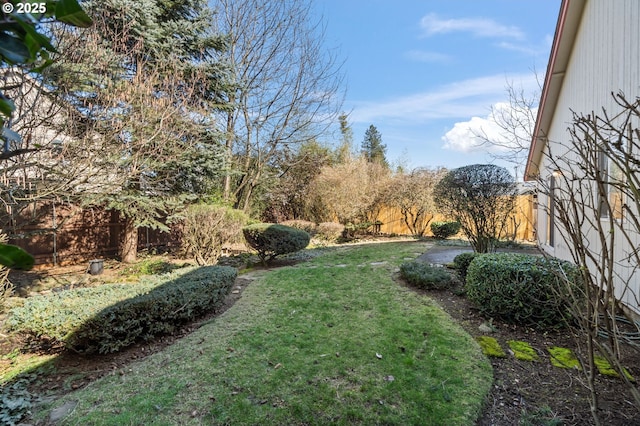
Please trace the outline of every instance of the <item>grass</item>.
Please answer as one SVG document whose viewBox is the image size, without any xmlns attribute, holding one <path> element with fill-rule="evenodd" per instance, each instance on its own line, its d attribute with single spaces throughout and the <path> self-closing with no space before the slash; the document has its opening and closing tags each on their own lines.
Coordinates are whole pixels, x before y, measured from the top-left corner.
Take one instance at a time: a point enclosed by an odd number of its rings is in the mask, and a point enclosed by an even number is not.
<svg viewBox="0 0 640 426">
<path fill-rule="evenodd" d="M 231 309 L 164 351 L 127 367 L 118 374 L 104 378 L 49 405 L 39 407 L 36 419 L 44 420 L 50 410 L 70 401 L 78 401 L 77 407 L 63 425 L 116 425 L 129 424 L 160 425 L 187 424 L 281 425 L 364 424 L 409 425 L 466 425 L 475 423 L 492 380 L 491 366 L 475 341 L 430 300 L 394 282 L 391 277 L 403 259 L 424 248 L 407 242 L 339 248 L 305 263 L 272 271 L 255 280 Z"/>
</svg>

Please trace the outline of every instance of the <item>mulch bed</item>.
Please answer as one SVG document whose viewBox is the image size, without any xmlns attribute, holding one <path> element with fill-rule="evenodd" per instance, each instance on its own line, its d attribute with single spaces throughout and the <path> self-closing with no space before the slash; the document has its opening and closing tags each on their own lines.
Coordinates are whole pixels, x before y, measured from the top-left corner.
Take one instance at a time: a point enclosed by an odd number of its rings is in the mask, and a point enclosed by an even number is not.
<svg viewBox="0 0 640 426">
<path fill-rule="evenodd" d="M 494 382 L 492 390 L 488 397 L 483 415 L 477 424 L 481 426 L 544 425 L 588 425 L 595 424 L 590 410 L 589 395 L 584 374 L 580 371 L 559 368 L 552 366 L 547 348 L 554 346 L 559 346 L 572 349 L 576 354 L 580 354 L 580 337 L 569 330 L 558 332 L 545 332 L 494 321 L 490 321 L 495 330 L 492 334 L 483 332 L 478 328 L 487 322 L 464 296 L 445 290 L 433 291 L 420 291 L 433 299 L 473 336 L 489 335 L 497 339 L 507 353 L 506 358 L 490 358 L 494 371 Z M 640 411 L 632 404 L 633 399 L 621 379 L 599 375 L 597 379 L 601 423 L 605 425 L 640 425 Z M 537 352 L 541 361 L 533 362 L 517 360 L 508 350 L 508 340 L 527 341 Z M 624 364 L 631 374 L 640 380 L 640 350 L 626 346 L 624 350 Z"/>
</svg>

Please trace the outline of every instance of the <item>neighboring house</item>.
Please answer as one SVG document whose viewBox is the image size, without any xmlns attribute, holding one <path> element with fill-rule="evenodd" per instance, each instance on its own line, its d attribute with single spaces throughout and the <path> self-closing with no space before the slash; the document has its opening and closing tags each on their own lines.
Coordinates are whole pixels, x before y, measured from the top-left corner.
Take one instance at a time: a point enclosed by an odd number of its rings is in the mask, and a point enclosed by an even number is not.
<svg viewBox="0 0 640 426">
<path fill-rule="evenodd" d="M 620 110 L 611 93 L 623 93 L 627 99 L 633 101 L 640 96 L 640 0 L 563 0 L 561 6 L 525 173 L 525 179 L 538 181 L 541 189 L 538 199 L 537 235 L 539 246 L 552 256 L 572 261 L 572 247 L 565 241 L 551 197 L 558 197 L 559 191 L 554 191 L 558 175 L 574 174 L 580 170 L 580 158 L 574 155 L 569 147 L 574 142 L 569 131 L 575 113 L 585 115 Z M 640 314 L 640 272 L 638 272 L 637 255 L 629 255 L 640 246 L 640 236 L 637 228 L 631 227 L 631 241 L 620 238 L 613 244 L 615 258 L 614 277 L 626 284 L 616 289 L 616 298 L 637 314 Z M 589 206 L 592 222 L 582 227 L 583 237 L 591 251 L 601 250 L 602 240 L 598 240 L 597 227 L 602 225 L 602 229 L 611 229 L 619 225 L 608 222 L 626 220 L 619 211 L 607 216 L 599 210 L 596 201 Z M 553 162 L 551 158 L 562 158 L 561 162 Z M 608 164 L 604 163 L 598 167 L 606 168 Z"/>
</svg>

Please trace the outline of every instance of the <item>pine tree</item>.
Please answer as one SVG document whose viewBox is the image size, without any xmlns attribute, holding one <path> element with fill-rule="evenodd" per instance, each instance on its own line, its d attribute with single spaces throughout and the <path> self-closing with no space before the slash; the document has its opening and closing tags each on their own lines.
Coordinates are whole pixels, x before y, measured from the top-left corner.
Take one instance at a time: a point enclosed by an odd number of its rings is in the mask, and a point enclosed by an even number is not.
<svg viewBox="0 0 640 426">
<path fill-rule="evenodd" d="M 366 130 L 364 139 L 361 145 L 361 152 L 368 162 L 381 164 L 388 168 L 389 166 L 386 156 L 386 146 L 382 142 L 382 136 L 374 125 L 370 125 L 368 129 Z"/>
</svg>

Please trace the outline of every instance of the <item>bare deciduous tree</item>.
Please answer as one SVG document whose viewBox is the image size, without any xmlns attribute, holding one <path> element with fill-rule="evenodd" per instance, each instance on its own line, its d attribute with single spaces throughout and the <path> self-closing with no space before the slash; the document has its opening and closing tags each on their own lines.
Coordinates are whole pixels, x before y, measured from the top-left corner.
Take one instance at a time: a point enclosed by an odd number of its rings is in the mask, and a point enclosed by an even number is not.
<svg viewBox="0 0 640 426">
<path fill-rule="evenodd" d="M 273 163 L 279 152 L 302 142 L 316 139 L 338 115 L 341 104 L 340 92 L 342 76 L 334 55 L 323 48 L 323 29 L 320 23 L 312 23 L 310 1 L 289 0 L 270 2 L 259 0 L 219 0 L 214 3 L 218 13 L 219 30 L 228 35 L 229 49 L 228 59 L 236 89 L 229 94 L 229 101 L 235 108 L 225 115 L 227 162 L 234 158 L 232 169 L 228 169 L 224 182 L 224 195 L 227 200 L 233 200 L 238 208 L 248 210 L 254 192 L 265 176 L 267 166 Z"/>
<path fill-rule="evenodd" d="M 8 136 L 5 143 L 9 145 L 12 153 L 19 153 L 3 160 L 0 169 L 0 195 L 4 208 L 0 217 L 2 228 L 7 230 L 14 217 L 27 207 L 44 200 L 73 200 L 80 187 L 85 189 L 94 174 L 88 165 L 92 161 L 85 161 L 99 154 L 78 143 L 77 139 L 87 124 L 74 109 L 60 99 L 60 94 L 54 91 L 43 82 L 42 78 L 36 78 L 20 68 L 10 68 L 3 71 L 4 85 L 9 88 L 7 92 L 13 100 L 16 108 L 5 129 Z M 25 235 L 22 230 L 11 227 L 10 233 Z M 41 73 L 46 78 L 50 70 L 46 70 Z"/>
<path fill-rule="evenodd" d="M 474 130 L 473 134 L 488 151 L 489 155 L 498 160 L 504 161 L 513 165 L 516 171 L 516 180 L 518 179 L 517 170 L 523 170 L 526 161 L 534 130 L 539 98 L 539 93 L 534 93 L 529 96 L 525 90 L 514 86 L 513 82 L 508 82 L 506 86 L 507 102 L 492 105 L 489 116 L 490 127 Z M 540 83 L 538 79 L 538 87 Z M 494 124 L 495 128 L 491 128 Z"/>
<path fill-rule="evenodd" d="M 336 220 L 345 225 L 350 224 L 354 225 L 364 222 L 372 222 L 376 220 L 382 206 L 381 197 L 384 192 L 389 180 L 389 170 L 381 164 L 368 162 L 365 158 L 361 157 L 336 165 L 323 167 L 312 185 L 310 201 L 320 200 L 329 214 L 328 220 Z"/>
<path fill-rule="evenodd" d="M 388 187 L 388 191 L 385 200 L 391 207 L 397 207 L 400 211 L 403 217 L 404 222 L 412 234 L 416 236 L 424 236 L 436 214 L 436 207 L 433 195 L 433 191 L 436 184 L 446 174 L 446 169 L 430 169 L 418 168 L 407 174 L 401 173 L 393 177 Z"/>
</svg>

